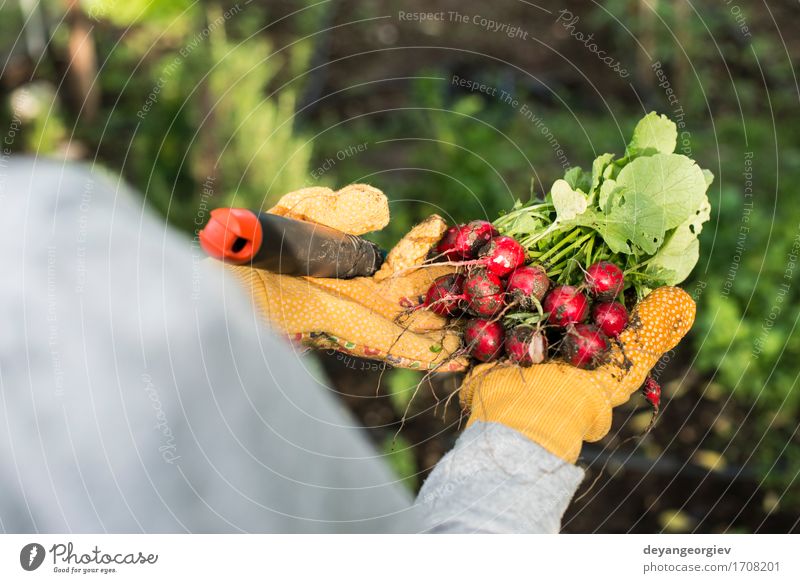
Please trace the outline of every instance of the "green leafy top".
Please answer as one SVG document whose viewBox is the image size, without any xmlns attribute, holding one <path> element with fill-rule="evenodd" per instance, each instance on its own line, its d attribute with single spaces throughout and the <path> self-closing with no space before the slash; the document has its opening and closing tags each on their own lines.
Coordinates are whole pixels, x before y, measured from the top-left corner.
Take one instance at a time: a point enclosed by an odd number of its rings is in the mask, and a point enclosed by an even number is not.
<svg viewBox="0 0 800 583">
<path fill-rule="evenodd" d="M 632 139 L 626 150 L 626 156 L 632 157 L 657 153 L 669 154 L 673 153 L 677 144 L 677 129 L 674 123 L 665 116 L 651 112 L 639 121 L 634 131 Z"/>
<path fill-rule="evenodd" d="M 641 297 L 654 286 L 679 284 L 688 276 L 699 258 L 698 236 L 710 215 L 710 206 L 706 192 L 714 176 L 686 156 L 674 153 L 677 140 L 676 125 L 665 116 L 654 112 L 645 116 L 636 126 L 624 157 L 616 159 L 613 154 L 603 154 L 594 160 L 590 173 L 578 168 L 570 168 L 562 179 L 556 180 L 545 200 L 517 206 L 495 222 L 501 232 L 515 237 L 525 246 L 530 258 L 545 265 L 549 274 L 561 283 L 573 282 L 580 277 L 580 267 L 601 259 L 614 261 L 625 269 L 627 279 Z"/>
</svg>

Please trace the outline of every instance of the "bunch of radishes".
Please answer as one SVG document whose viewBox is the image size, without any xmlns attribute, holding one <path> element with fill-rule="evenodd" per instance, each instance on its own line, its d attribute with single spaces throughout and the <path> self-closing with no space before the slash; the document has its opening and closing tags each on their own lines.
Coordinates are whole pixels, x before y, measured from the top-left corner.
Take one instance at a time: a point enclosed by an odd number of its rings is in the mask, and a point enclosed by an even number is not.
<svg viewBox="0 0 800 583">
<path fill-rule="evenodd" d="M 591 369 L 601 363 L 610 346 L 610 339 L 618 336 L 628 324 L 628 310 L 616 299 L 625 287 L 622 269 L 607 261 L 596 262 L 584 270 L 584 284 L 577 286 L 564 285 L 553 287 L 545 269 L 539 265 L 525 265 L 525 250 L 514 238 L 500 235 L 490 222 L 479 220 L 449 228 L 435 249 L 436 258 L 446 260 L 459 267 L 459 272 L 435 279 L 420 307 L 450 318 L 468 317 L 463 332 L 466 351 L 478 361 L 488 362 L 507 357 L 511 362 L 524 366 L 541 363 L 558 355 L 571 365 Z"/>
</svg>

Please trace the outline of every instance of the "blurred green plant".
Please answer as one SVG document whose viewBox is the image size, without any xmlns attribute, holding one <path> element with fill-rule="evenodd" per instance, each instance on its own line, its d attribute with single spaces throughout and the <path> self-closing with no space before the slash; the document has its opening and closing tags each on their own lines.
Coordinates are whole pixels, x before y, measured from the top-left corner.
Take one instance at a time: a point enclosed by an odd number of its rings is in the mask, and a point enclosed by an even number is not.
<svg viewBox="0 0 800 583">
<path fill-rule="evenodd" d="M 412 491 L 416 491 L 419 486 L 418 470 L 413 447 L 410 442 L 403 437 L 399 435 L 386 437 L 383 443 L 382 449 L 386 460 L 401 482 Z"/>
<path fill-rule="evenodd" d="M 409 405 L 414 397 L 418 386 L 423 377 L 423 373 L 414 370 L 396 368 L 387 374 L 385 384 L 395 413 L 401 417 L 405 415 Z"/>
<path fill-rule="evenodd" d="M 46 81 L 37 81 L 24 85 L 10 94 L 9 102 L 12 119 L 18 127 L 19 136 L 14 133 L 9 133 L 10 142 L 22 151 L 39 153 L 41 155 L 50 155 L 63 152 L 66 147 L 68 134 L 63 115 L 62 107 L 57 96 L 56 88 Z"/>
<path fill-rule="evenodd" d="M 202 225 L 210 207 L 234 205 L 257 208 L 268 205 L 283 193 L 302 187 L 307 182 L 307 166 L 311 148 L 306 139 L 293 130 L 296 88 L 287 86 L 276 95 L 269 95 L 269 84 L 288 62 L 307 58 L 308 50 L 299 44 L 296 49 L 276 54 L 265 36 L 228 37 L 229 22 L 237 21 L 236 30 L 253 30 L 261 14 L 255 9 L 246 12 L 236 5 L 225 10 L 220 4 L 174 1 L 169 11 L 135 10 L 132 6 L 148 2 L 134 2 L 123 12 L 95 10 L 97 16 L 110 19 L 119 26 L 132 26 L 125 34 L 130 43 L 109 45 L 116 37 L 100 38 L 102 52 L 107 54 L 109 75 L 101 75 L 105 93 L 116 96 L 117 104 L 109 113 L 107 126 L 89 130 L 89 140 L 107 149 L 110 135 L 130 135 L 130 151 L 119 161 L 126 174 L 145 194 L 149 201 L 180 227 L 191 231 Z M 168 23 L 168 15 L 177 16 Z"/>
<path fill-rule="evenodd" d="M 196 4 L 196 0 L 80 0 L 81 7 L 90 18 L 97 19 L 106 19 L 118 26 L 125 27 L 140 23 L 165 23 L 173 20 L 181 15 L 191 11 Z"/>
<path fill-rule="evenodd" d="M 800 493 L 793 486 L 800 475 L 800 436 L 797 430 L 800 413 L 800 394 L 796 364 L 800 358 L 800 335 L 797 330 L 800 305 L 800 210 L 785 202 L 800 177 L 800 136 L 791 124 L 773 125 L 768 119 L 749 114 L 744 125 L 736 118 L 721 118 L 714 132 L 697 133 L 694 145 L 697 151 L 714 152 L 719 144 L 719 159 L 726 176 L 711 195 L 715 212 L 707 232 L 701 233 L 702 258 L 687 289 L 703 283 L 692 339 L 696 350 L 695 369 L 705 373 L 724 394 L 719 399 L 733 399 L 736 407 L 748 416 L 733 418 L 735 436 L 722 435 L 712 439 L 711 447 L 728 449 L 726 457 L 748 465 L 767 484 L 790 493 L 785 502 L 800 503 Z M 744 195 L 749 188 L 753 196 Z"/>
</svg>

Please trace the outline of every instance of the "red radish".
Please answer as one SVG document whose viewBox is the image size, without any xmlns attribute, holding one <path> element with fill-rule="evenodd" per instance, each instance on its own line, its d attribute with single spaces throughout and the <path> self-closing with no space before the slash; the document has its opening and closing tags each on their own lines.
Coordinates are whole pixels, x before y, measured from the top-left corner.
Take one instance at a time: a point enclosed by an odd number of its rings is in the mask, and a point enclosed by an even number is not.
<svg viewBox="0 0 800 583">
<path fill-rule="evenodd" d="M 648 376 L 645 380 L 642 391 L 646 399 L 654 408 L 657 413 L 659 409 L 661 397 L 661 388 L 657 381 L 652 376 Z"/>
<path fill-rule="evenodd" d="M 459 274 L 449 274 L 437 278 L 428 290 L 423 306 L 428 308 L 435 313 L 441 316 L 451 316 L 455 314 L 459 311 L 459 302 L 465 297 L 462 293 L 464 282 L 464 276 Z"/>
<path fill-rule="evenodd" d="M 525 252 L 523 247 L 513 238 L 506 236 L 497 236 L 492 238 L 488 245 L 482 248 L 479 254 L 481 262 L 488 270 L 499 277 L 504 277 L 525 263 Z"/>
<path fill-rule="evenodd" d="M 624 286 L 624 275 L 621 269 L 613 263 L 606 261 L 601 261 L 593 264 L 586 269 L 585 279 L 590 291 L 599 298 L 610 300 L 618 296 Z"/>
<path fill-rule="evenodd" d="M 437 255 L 445 257 L 447 260 L 452 261 L 458 260 L 462 257 L 455 247 L 457 237 L 459 230 L 459 226 L 452 226 L 446 230 L 441 240 L 437 245 L 435 250 Z"/>
<path fill-rule="evenodd" d="M 560 286 L 552 289 L 545 297 L 543 307 L 546 312 L 549 312 L 548 321 L 552 324 L 564 327 L 570 324 L 576 324 L 584 320 L 587 315 L 589 304 L 588 300 L 584 294 L 579 291 L 576 287 L 570 286 Z"/>
<path fill-rule="evenodd" d="M 464 333 L 464 338 L 470 355 L 479 361 L 486 362 L 499 358 L 502 354 L 504 338 L 504 330 L 501 324 L 497 321 L 476 318 L 469 321 L 466 325 Z"/>
<path fill-rule="evenodd" d="M 494 315 L 502 309 L 504 305 L 504 285 L 500 278 L 488 271 L 481 269 L 474 272 L 466 278 L 463 288 L 464 292 L 469 308 L 475 315 L 487 317 Z"/>
<path fill-rule="evenodd" d="M 534 306 L 533 298 L 537 301 L 541 301 L 546 293 L 550 285 L 550 281 L 546 274 L 545 270 L 539 265 L 518 267 L 509 276 L 506 287 L 506 291 L 515 303 L 523 310 L 531 310 Z"/>
<path fill-rule="evenodd" d="M 529 366 L 533 364 L 539 364 L 545 360 L 547 352 L 547 338 L 540 332 L 531 327 L 522 325 L 515 327 L 506 335 L 504 345 L 506 353 L 510 360 L 515 363 L 522 366 Z"/>
<path fill-rule="evenodd" d="M 624 330 L 628 323 L 628 311 L 620 302 L 602 302 L 595 304 L 592 313 L 592 322 L 606 335 L 615 339 Z"/>
<path fill-rule="evenodd" d="M 453 246 L 454 250 L 458 253 L 461 258 L 469 260 L 475 258 L 479 250 L 491 240 L 497 233 L 496 229 L 488 221 L 480 220 L 476 220 L 463 225 L 459 226 L 456 235 Z"/>
<path fill-rule="evenodd" d="M 609 342 L 605 335 L 595 326 L 587 324 L 579 324 L 568 329 L 564 337 L 562 347 L 562 354 L 567 361 L 574 366 L 587 369 L 595 368 L 601 362 L 602 358 L 609 347 Z"/>
</svg>

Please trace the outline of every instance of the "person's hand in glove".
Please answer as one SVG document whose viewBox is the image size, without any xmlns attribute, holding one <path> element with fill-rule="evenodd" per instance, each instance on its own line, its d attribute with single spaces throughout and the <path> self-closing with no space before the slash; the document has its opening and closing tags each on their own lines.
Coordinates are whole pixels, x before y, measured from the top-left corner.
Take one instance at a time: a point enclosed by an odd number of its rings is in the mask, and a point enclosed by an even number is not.
<svg viewBox="0 0 800 583">
<path fill-rule="evenodd" d="M 270 324 L 296 342 L 320 348 L 334 349 L 362 357 L 387 361 L 394 366 L 447 371 L 464 370 L 467 360 L 453 356 L 460 346 L 460 339 L 455 333 L 444 330 L 445 319 L 427 310 L 413 310 L 436 277 L 452 272 L 452 267 L 433 267 L 415 270 L 414 266 L 422 264 L 448 227 L 439 215 L 433 215 L 414 228 L 389 252 L 380 270 L 371 277 L 343 279 L 286 276 L 247 266 L 228 266 L 247 288 L 256 307 Z M 367 185 L 355 184 L 336 191 L 322 187 L 307 188 L 285 195 L 267 212 L 332 227 L 354 236 L 384 228 L 389 220 L 388 202 L 382 191 Z"/>
<path fill-rule="evenodd" d="M 564 460 L 573 463 L 577 460 L 583 441 L 599 441 L 610 429 L 612 408 L 625 402 L 641 387 L 649 372 L 661 356 L 675 347 L 692 326 L 695 315 L 695 303 L 685 291 L 674 287 L 664 287 L 652 291 L 632 312 L 629 325 L 609 352 L 607 363 L 594 370 L 585 370 L 557 361 L 524 368 L 501 363 L 483 364 L 472 369 L 463 383 L 460 394 L 462 404 L 469 413 L 468 427 L 477 421 L 498 423 L 513 428 Z"/>
</svg>

